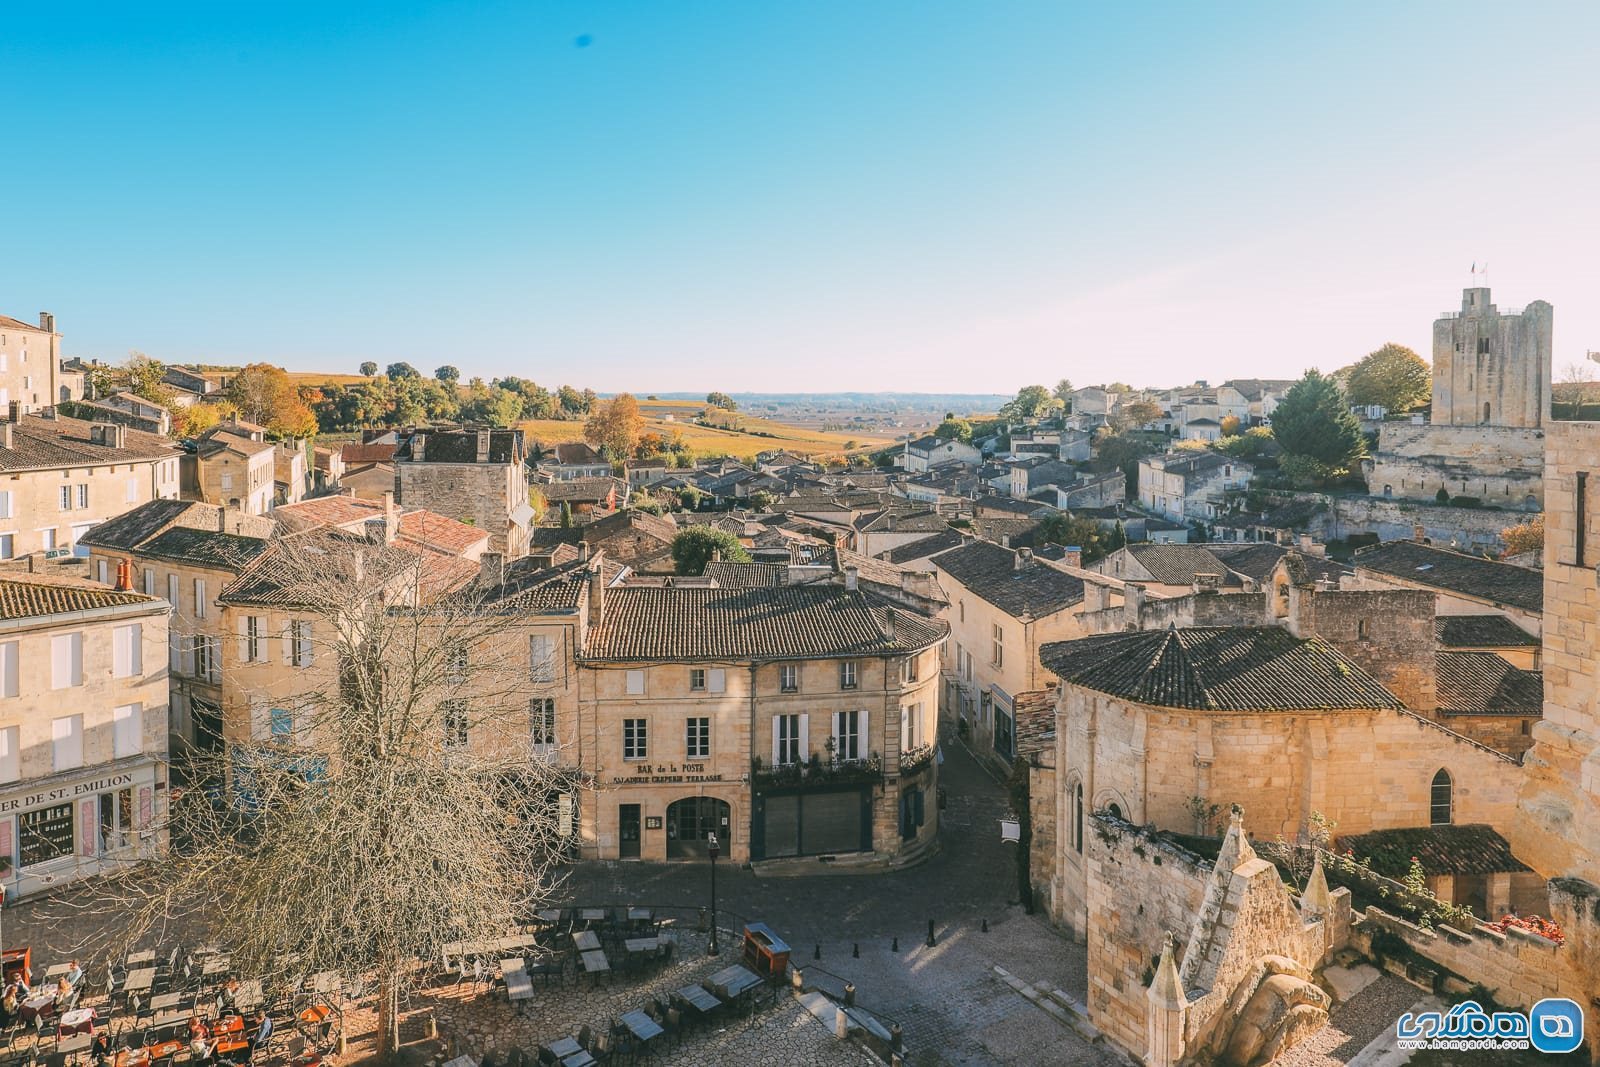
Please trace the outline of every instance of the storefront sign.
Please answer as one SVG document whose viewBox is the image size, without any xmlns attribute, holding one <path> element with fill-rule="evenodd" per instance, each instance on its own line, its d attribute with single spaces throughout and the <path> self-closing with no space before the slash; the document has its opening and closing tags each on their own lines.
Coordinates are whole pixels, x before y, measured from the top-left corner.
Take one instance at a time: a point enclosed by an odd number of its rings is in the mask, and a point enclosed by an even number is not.
<svg viewBox="0 0 1600 1067">
<path fill-rule="evenodd" d="M 677 784 L 695 782 L 722 782 L 724 777 L 720 774 L 707 774 L 703 763 L 685 763 L 680 766 L 675 764 L 652 765 L 646 764 L 630 768 L 634 773 L 628 776 L 614 776 L 612 782 L 618 785 L 651 784 Z"/>
<path fill-rule="evenodd" d="M 11 798 L 0 800 L 0 814 L 32 809 L 43 806 L 57 804 L 79 797 L 131 785 L 135 776 L 129 773 L 118 773 L 96 779 Z"/>
</svg>

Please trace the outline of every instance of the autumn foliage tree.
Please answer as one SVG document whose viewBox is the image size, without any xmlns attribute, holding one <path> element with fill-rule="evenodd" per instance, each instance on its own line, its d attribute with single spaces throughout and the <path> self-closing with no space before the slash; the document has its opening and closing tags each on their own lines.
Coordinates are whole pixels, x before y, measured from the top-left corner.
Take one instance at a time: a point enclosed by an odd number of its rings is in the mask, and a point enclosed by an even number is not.
<svg viewBox="0 0 1600 1067">
<path fill-rule="evenodd" d="M 249 364 L 232 378 L 225 395 L 235 405 L 241 419 L 264 426 L 271 434 L 282 437 L 308 437 L 314 435 L 318 428 L 316 417 L 284 370 L 266 363 Z"/>
<path fill-rule="evenodd" d="M 1405 346 L 1390 342 L 1338 373 L 1344 382 L 1349 402 L 1358 405 L 1379 405 L 1390 411 L 1404 412 L 1425 404 L 1431 396 L 1431 371 L 1428 363 L 1413 350 Z"/>
<path fill-rule="evenodd" d="M 1505 545 L 1507 555 L 1516 555 L 1531 552 L 1542 552 L 1545 538 L 1545 528 L 1544 515 L 1540 514 L 1524 522 L 1507 527 L 1501 531 L 1501 538 Z"/>
<path fill-rule="evenodd" d="M 624 393 L 597 403 L 585 425 L 585 438 L 604 451 L 609 458 L 615 461 L 631 457 L 641 437 L 643 422 L 638 402 L 631 394 Z"/>
</svg>

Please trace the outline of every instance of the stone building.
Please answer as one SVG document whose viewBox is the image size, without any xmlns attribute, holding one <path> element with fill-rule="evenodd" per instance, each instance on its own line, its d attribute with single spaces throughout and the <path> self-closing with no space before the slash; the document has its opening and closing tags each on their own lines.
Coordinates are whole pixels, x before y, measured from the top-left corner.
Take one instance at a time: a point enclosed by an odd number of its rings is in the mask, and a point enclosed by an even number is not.
<svg viewBox="0 0 1600 1067">
<path fill-rule="evenodd" d="M 113 871 L 162 847 L 161 832 L 167 789 L 167 683 L 164 660 L 168 607 L 158 598 L 134 591 L 125 567 L 114 589 L 79 580 L 30 574 L 0 579 L 0 859 L 8 864 L 0 876 L 8 900 Z"/>
<path fill-rule="evenodd" d="M 1441 490 L 1452 497 L 1466 495 L 1497 506 L 1538 510 L 1542 498 L 1543 432 L 1550 410 L 1553 307 L 1539 300 L 1520 310 L 1501 310 L 1491 302 L 1489 288 L 1463 289 L 1461 311 L 1444 313 L 1433 325 L 1433 390 L 1430 422 L 1384 422 L 1367 474 L 1370 493 L 1390 498 L 1433 501 Z"/>
<path fill-rule="evenodd" d="M 22 415 L 14 402 L 10 419 L 0 424 L 0 512 L 0 560 L 42 551 L 72 550 L 82 536 L 99 523 L 152 500 L 178 497 L 180 482 L 180 453 L 171 441 L 120 425 L 88 422 L 56 415 L 53 409 L 41 415 Z"/>
<path fill-rule="evenodd" d="M 1083 635 L 1077 616 L 1085 609 L 1086 585 L 1083 576 L 1034 557 L 1030 549 L 1008 549 L 987 541 L 973 541 L 932 557 L 934 573 L 949 602 L 944 614 L 951 632 L 944 662 L 943 718 L 970 739 L 974 752 L 994 769 L 1007 771 L 1016 755 L 1015 698 L 1020 694 L 1044 689 L 1053 678 L 1037 657 L 1043 643 Z"/>
<path fill-rule="evenodd" d="M 38 410 L 73 397 L 60 395 L 58 378 L 60 371 L 60 335 L 55 331 L 54 316 L 47 312 L 41 312 L 36 326 L 0 314 L 0 412 L 16 402 L 24 413 Z"/>
<path fill-rule="evenodd" d="M 956 463 L 975 464 L 982 462 L 982 454 L 979 449 L 968 443 L 953 439 L 943 439 L 931 435 L 906 442 L 901 458 L 904 469 L 910 473 L 923 473 L 938 467 Z"/>
<path fill-rule="evenodd" d="M 1198 519 L 1209 521 L 1229 513 L 1234 500 L 1248 486 L 1255 469 L 1249 463 L 1217 453 L 1209 452 L 1175 452 L 1139 460 L 1138 491 L 1141 504 L 1147 511 L 1174 520 Z"/>
<path fill-rule="evenodd" d="M 491 549 L 516 559 L 527 551 L 530 525 L 536 520 L 529 503 L 525 445 L 521 430 L 484 428 L 453 431 L 416 431 L 404 439 L 394 452 L 399 502 L 407 507 L 425 509 L 472 525 L 489 532 Z"/>
<path fill-rule="evenodd" d="M 1436 594 L 1436 613 L 1441 616 L 1479 616 L 1497 613 L 1537 638 L 1541 628 L 1545 579 L 1536 571 L 1415 541 L 1391 541 L 1360 550 L 1355 557 L 1355 576 L 1359 585 L 1424 589 Z"/>
<path fill-rule="evenodd" d="M 196 443 L 195 453 L 184 456 L 184 487 L 187 498 L 237 509 L 252 515 L 265 515 L 273 506 L 275 487 L 275 456 L 278 446 L 266 440 L 264 428 L 235 420 L 208 430 Z"/>
<path fill-rule="evenodd" d="M 163 597 L 169 608 L 166 657 L 170 712 L 170 744 L 174 751 L 189 744 L 213 753 L 222 741 L 222 653 L 227 624 L 215 597 L 267 548 L 272 520 L 202 502 L 175 500 L 152 501 L 93 528 L 81 541 L 89 553 L 91 572 L 115 571 L 123 560 L 131 561 L 135 586 L 147 595 Z"/>
</svg>

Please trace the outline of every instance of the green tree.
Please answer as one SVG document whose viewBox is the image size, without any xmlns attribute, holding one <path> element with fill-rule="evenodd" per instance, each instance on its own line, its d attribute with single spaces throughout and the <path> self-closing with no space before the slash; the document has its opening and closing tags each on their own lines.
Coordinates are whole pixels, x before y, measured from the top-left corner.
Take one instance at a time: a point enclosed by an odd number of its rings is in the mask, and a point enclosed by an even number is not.
<svg viewBox="0 0 1600 1067">
<path fill-rule="evenodd" d="M 436 369 L 435 373 L 435 377 L 438 381 L 449 384 L 454 384 L 460 380 L 460 373 L 459 369 L 452 365 L 443 365 Z"/>
<path fill-rule="evenodd" d="M 1431 396 L 1431 371 L 1427 362 L 1409 347 L 1390 342 L 1338 373 L 1344 380 L 1349 402 L 1358 405 L 1380 405 L 1390 411 L 1403 412 L 1424 405 Z"/>
<path fill-rule="evenodd" d="M 738 411 L 738 405 L 729 394 L 718 391 L 713 391 L 707 395 L 706 400 L 707 405 L 729 411 Z"/>
<path fill-rule="evenodd" d="M 420 378 L 420 374 L 410 363 L 402 361 L 389 364 L 385 372 L 387 377 L 392 380 L 398 380 L 404 378 Z"/>
<path fill-rule="evenodd" d="M 1313 369 L 1287 391 L 1272 415 L 1273 433 L 1288 462 L 1286 472 L 1293 469 L 1303 478 L 1314 471 L 1321 471 L 1313 476 L 1320 480 L 1349 470 L 1365 454 L 1366 444 L 1358 419 L 1350 412 L 1348 401 L 1336 380 Z"/>
<path fill-rule="evenodd" d="M 378 365 L 372 361 L 365 361 L 360 364 L 359 370 L 360 374 L 366 377 L 372 377 L 376 375 L 378 370 Z"/>
<path fill-rule="evenodd" d="M 1241 434 L 1226 438 L 1217 444 L 1217 450 L 1234 458 L 1250 458 L 1264 454 L 1270 447 L 1273 441 L 1273 433 L 1271 427 L 1260 426 L 1250 428 Z"/>
<path fill-rule="evenodd" d="M 1015 398 L 1001 408 L 1001 416 L 1010 419 L 1034 419 L 1050 411 L 1056 404 L 1050 392 L 1043 385 L 1030 385 L 1021 389 Z"/>
<path fill-rule="evenodd" d="M 957 440 L 970 443 L 973 435 L 972 424 L 967 420 L 947 414 L 945 418 L 934 431 L 934 436 L 947 440 Z"/>
<path fill-rule="evenodd" d="M 670 545 L 676 575 L 700 575 L 715 554 L 727 562 L 750 562 L 751 556 L 731 532 L 707 525 L 696 525 L 680 531 Z"/>
<path fill-rule="evenodd" d="M 1035 533 L 1035 540 L 1047 542 L 1069 547 L 1076 546 L 1082 550 L 1082 562 L 1087 565 L 1101 559 L 1110 551 L 1113 532 L 1102 528 L 1092 520 L 1075 516 L 1068 511 L 1047 516 L 1041 521 Z"/>
<path fill-rule="evenodd" d="M 748 501 L 750 508 L 758 512 L 765 512 L 771 509 L 776 500 L 773 494 L 764 490 L 759 490 L 749 496 Z"/>
<path fill-rule="evenodd" d="M 1159 404 L 1148 400 L 1137 400 L 1121 406 L 1117 409 L 1113 418 L 1116 425 L 1122 430 L 1135 430 L 1161 418 L 1164 413 Z"/>
<path fill-rule="evenodd" d="M 563 385 L 557 390 L 556 399 L 562 417 L 571 418 L 583 413 L 587 410 L 582 394 L 571 386 Z"/>
<path fill-rule="evenodd" d="M 172 397 L 172 389 L 163 382 L 166 365 L 138 351 L 133 351 L 123 369 L 128 381 L 128 390 L 138 396 L 157 404 L 167 405 Z"/>
<path fill-rule="evenodd" d="M 1149 443 L 1140 436 L 1132 433 L 1117 433 L 1103 436 L 1096 441 L 1091 466 L 1097 472 L 1106 473 L 1119 469 L 1123 471 L 1130 491 L 1137 486 L 1139 460 L 1151 454 L 1153 450 Z"/>
<path fill-rule="evenodd" d="M 570 501 L 563 501 L 561 506 L 559 524 L 560 529 L 570 529 L 574 528 L 575 523 Z"/>
<path fill-rule="evenodd" d="M 1053 391 L 1053 396 L 1064 404 L 1070 404 L 1072 399 L 1073 385 L 1068 378 L 1062 378 L 1058 382 Z"/>
</svg>

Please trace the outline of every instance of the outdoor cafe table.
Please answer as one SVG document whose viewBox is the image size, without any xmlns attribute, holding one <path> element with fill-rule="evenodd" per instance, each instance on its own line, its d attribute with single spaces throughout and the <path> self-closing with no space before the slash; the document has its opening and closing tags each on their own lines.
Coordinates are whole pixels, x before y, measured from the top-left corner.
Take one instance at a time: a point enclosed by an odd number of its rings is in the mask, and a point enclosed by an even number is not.
<svg viewBox="0 0 1600 1067">
<path fill-rule="evenodd" d="M 762 978 L 742 965 L 736 964 L 717 972 L 708 979 L 719 995 L 725 1000 L 735 999 L 748 990 L 760 984 Z"/>
<path fill-rule="evenodd" d="M 585 1049 L 573 1037 L 566 1037 L 545 1045 L 544 1049 L 562 1063 L 564 1067 L 584 1067 L 595 1062 Z"/>
<path fill-rule="evenodd" d="M 218 1041 L 215 1047 L 214 1055 L 218 1059 L 236 1062 L 241 1062 L 249 1058 L 250 1043 L 241 1037 Z"/>
<path fill-rule="evenodd" d="M 58 1022 L 58 1036 L 63 1037 L 81 1034 L 92 1034 L 97 1020 L 97 1014 L 94 1008 L 81 1008 L 63 1013 Z"/>
<path fill-rule="evenodd" d="M 596 981 L 598 981 L 598 975 L 610 971 L 609 963 L 603 951 L 597 950 L 583 951 L 580 956 L 585 972 L 596 975 Z"/>
<path fill-rule="evenodd" d="M 169 1010 L 155 1015 L 146 1025 L 152 1028 L 158 1028 L 179 1024 L 187 1025 L 191 1013 L 181 1010 Z"/>
<path fill-rule="evenodd" d="M 592 931 L 581 931 L 572 933 L 574 944 L 579 952 L 598 951 L 601 947 L 598 935 Z"/>
<path fill-rule="evenodd" d="M 115 1067 L 148 1067 L 150 1060 L 149 1051 L 143 1048 L 136 1049 L 124 1049 L 117 1052 L 114 1062 Z"/>
<path fill-rule="evenodd" d="M 606 910 L 602 908 L 585 908 L 580 911 L 580 920 L 587 922 L 604 922 L 607 916 Z"/>
<path fill-rule="evenodd" d="M 72 1057 L 75 1061 L 78 1055 L 89 1050 L 93 1041 L 93 1036 L 89 1033 L 85 1032 L 57 1042 L 55 1050 L 56 1054 L 61 1057 Z"/>
<path fill-rule="evenodd" d="M 642 907 L 629 907 L 627 914 L 628 922 L 647 922 L 653 920 L 653 912 L 650 908 Z"/>
<path fill-rule="evenodd" d="M 720 1007 L 722 1003 L 714 994 L 698 985 L 687 985 L 675 991 L 680 997 L 698 1011 L 702 1015 L 708 1014 Z"/>
<path fill-rule="evenodd" d="M 560 909 L 543 909 L 536 912 L 536 918 L 546 924 L 554 925 L 560 921 L 561 913 Z"/>
<path fill-rule="evenodd" d="M 508 1000 L 515 1001 L 533 998 L 533 989 L 523 958 L 507 958 L 500 961 L 501 973 L 506 985 Z"/>
<path fill-rule="evenodd" d="M 145 992 L 152 988 L 156 974 L 156 970 L 153 966 L 134 970 L 129 972 L 127 980 L 124 986 L 125 990 L 130 993 Z"/>
<path fill-rule="evenodd" d="M 226 972 L 231 967 L 231 957 L 225 954 L 211 956 L 206 959 L 202 968 L 202 975 L 207 976 L 212 976 Z"/>
<path fill-rule="evenodd" d="M 173 992 L 159 995 L 152 997 L 149 1003 L 150 1010 L 158 1013 L 180 1007 L 183 997 L 182 993 Z"/>
<path fill-rule="evenodd" d="M 503 937 L 493 942 L 492 946 L 496 951 L 503 952 L 526 948 L 532 948 L 538 943 L 534 935 L 528 934 L 518 934 Z"/>
<path fill-rule="evenodd" d="M 131 968 L 143 965 L 153 965 L 157 957 L 154 949 L 145 949 L 128 954 L 125 961 L 126 965 Z"/>
<path fill-rule="evenodd" d="M 24 1000 L 21 1005 L 19 1013 L 21 1018 L 26 1022 L 31 1022 L 41 1014 L 48 1014 L 53 1011 L 54 997 L 53 993 L 41 993 Z"/>
<path fill-rule="evenodd" d="M 622 1014 L 621 1020 L 638 1040 L 642 1042 L 648 1042 L 665 1033 L 663 1028 L 645 1012 L 638 1010 Z"/>
<path fill-rule="evenodd" d="M 71 962 L 64 962 L 52 965 L 45 971 L 45 978 L 52 981 L 66 974 L 71 967 Z"/>
<path fill-rule="evenodd" d="M 624 942 L 626 951 L 631 954 L 653 952 L 658 950 L 660 943 L 659 937 L 651 937 L 628 939 Z"/>
</svg>

